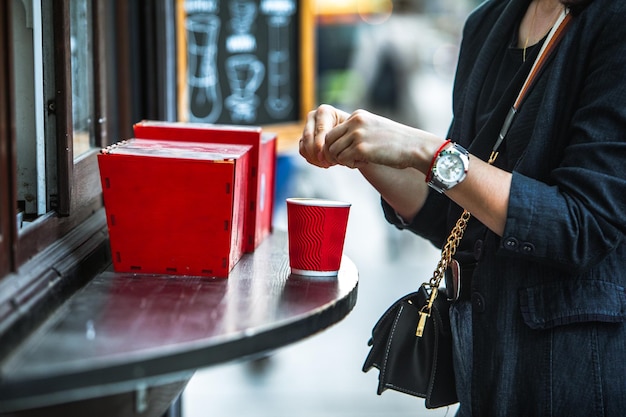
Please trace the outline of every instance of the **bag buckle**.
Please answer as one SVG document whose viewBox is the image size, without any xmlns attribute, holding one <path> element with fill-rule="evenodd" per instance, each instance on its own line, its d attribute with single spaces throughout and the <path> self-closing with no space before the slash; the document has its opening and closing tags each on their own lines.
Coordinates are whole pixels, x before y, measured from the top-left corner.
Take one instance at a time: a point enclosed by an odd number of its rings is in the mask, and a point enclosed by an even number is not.
<svg viewBox="0 0 626 417">
<path fill-rule="evenodd" d="M 419 318 L 418 325 L 416 331 L 416 337 L 422 337 L 426 322 L 427 318 L 429 318 L 431 309 L 434 302 L 439 292 L 437 287 L 432 287 L 427 304 L 419 311 Z"/>
</svg>

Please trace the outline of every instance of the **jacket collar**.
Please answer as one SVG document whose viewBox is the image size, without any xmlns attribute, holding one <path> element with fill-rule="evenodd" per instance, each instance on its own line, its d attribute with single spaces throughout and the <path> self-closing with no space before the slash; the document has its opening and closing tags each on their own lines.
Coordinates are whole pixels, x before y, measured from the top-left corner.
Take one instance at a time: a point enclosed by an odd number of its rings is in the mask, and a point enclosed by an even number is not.
<svg viewBox="0 0 626 417">
<path fill-rule="evenodd" d="M 515 98 L 516 91 L 505 95 L 500 102 L 489 121 L 480 132 L 475 133 L 475 124 L 476 108 L 483 85 L 489 69 L 493 63 L 497 54 L 510 40 L 511 28 L 517 25 L 530 2 L 529 0 L 507 0 L 502 12 L 485 39 L 482 47 L 478 54 L 467 81 L 465 97 L 462 113 L 461 137 L 467 137 L 471 135 L 476 135 L 475 139 L 469 149 L 474 154 L 482 158 L 487 158 L 495 141 L 505 117 Z"/>
</svg>

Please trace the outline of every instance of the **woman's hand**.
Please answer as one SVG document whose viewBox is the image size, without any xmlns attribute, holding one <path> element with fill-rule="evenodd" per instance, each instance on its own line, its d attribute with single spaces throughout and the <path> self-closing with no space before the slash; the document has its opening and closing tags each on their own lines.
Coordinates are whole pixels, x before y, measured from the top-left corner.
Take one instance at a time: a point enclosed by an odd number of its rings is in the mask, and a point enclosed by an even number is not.
<svg viewBox="0 0 626 417">
<path fill-rule="evenodd" d="M 338 164 L 353 168 L 363 168 L 370 163 L 400 169 L 412 167 L 424 172 L 428 169 L 431 157 L 435 149 L 444 141 L 431 134 L 370 113 L 364 110 L 358 110 L 350 114 L 327 105 L 323 105 L 309 113 L 300 146 L 300 153 L 311 163 L 318 166 L 327 167 Z"/>
<path fill-rule="evenodd" d="M 321 105 L 315 110 L 309 112 L 305 125 L 302 137 L 299 143 L 299 153 L 310 163 L 320 167 L 327 168 L 335 164 L 331 160 L 327 159 L 325 152 L 326 139 L 327 133 L 347 119 L 349 114 L 345 112 L 328 105 Z"/>
</svg>

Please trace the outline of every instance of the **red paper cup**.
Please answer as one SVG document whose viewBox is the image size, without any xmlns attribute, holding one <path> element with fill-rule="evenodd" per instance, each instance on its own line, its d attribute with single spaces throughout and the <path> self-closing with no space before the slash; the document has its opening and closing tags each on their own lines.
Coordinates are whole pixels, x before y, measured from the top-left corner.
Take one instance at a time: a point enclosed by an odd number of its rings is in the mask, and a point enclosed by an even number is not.
<svg viewBox="0 0 626 417">
<path fill-rule="evenodd" d="M 289 257 L 292 274 L 315 276 L 330 276 L 337 275 L 340 267 L 350 207 L 351 203 L 330 200 L 310 198 L 287 198 Z"/>
</svg>

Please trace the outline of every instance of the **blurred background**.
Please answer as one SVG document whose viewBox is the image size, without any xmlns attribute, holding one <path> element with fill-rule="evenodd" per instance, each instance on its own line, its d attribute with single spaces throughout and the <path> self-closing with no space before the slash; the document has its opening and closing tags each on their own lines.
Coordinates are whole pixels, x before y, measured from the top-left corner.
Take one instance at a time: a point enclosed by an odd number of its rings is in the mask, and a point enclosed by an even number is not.
<svg viewBox="0 0 626 417">
<path fill-rule="evenodd" d="M 226 364 L 197 371 L 185 390 L 182 404 L 184 417 L 241 417 L 386 416 L 453 416 L 457 407 L 426 410 L 421 399 L 390 391 L 376 396 L 378 371 L 362 372 L 361 368 L 368 351 L 367 340 L 376 321 L 391 303 L 429 279 L 440 253 L 428 243 L 408 232 L 402 232 L 384 222 L 378 196 L 356 171 L 340 167 L 324 170 L 307 165 L 294 150 L 288 149 L 279 156 L 278 167 L 280 178 L 277 183 L 274 228 L 286 230 L 284 198 L 291 196 L 341 199 L 352 203 L 350 218 L 344 252 L 358 266 L 360 278 L 356 308 L 345 319 L 329 329 L 295 344 L 247 361 Z M 364 108 L 445 137 L 451 118 L 451 91 L 463 22 L 472 9 L 478 5 L 478 0 L 408 0 L 400 1 L 316 0 L 317 74 L 316 92 L 319 103 L 329 103 L 349 111 Z"/>
</svg>

